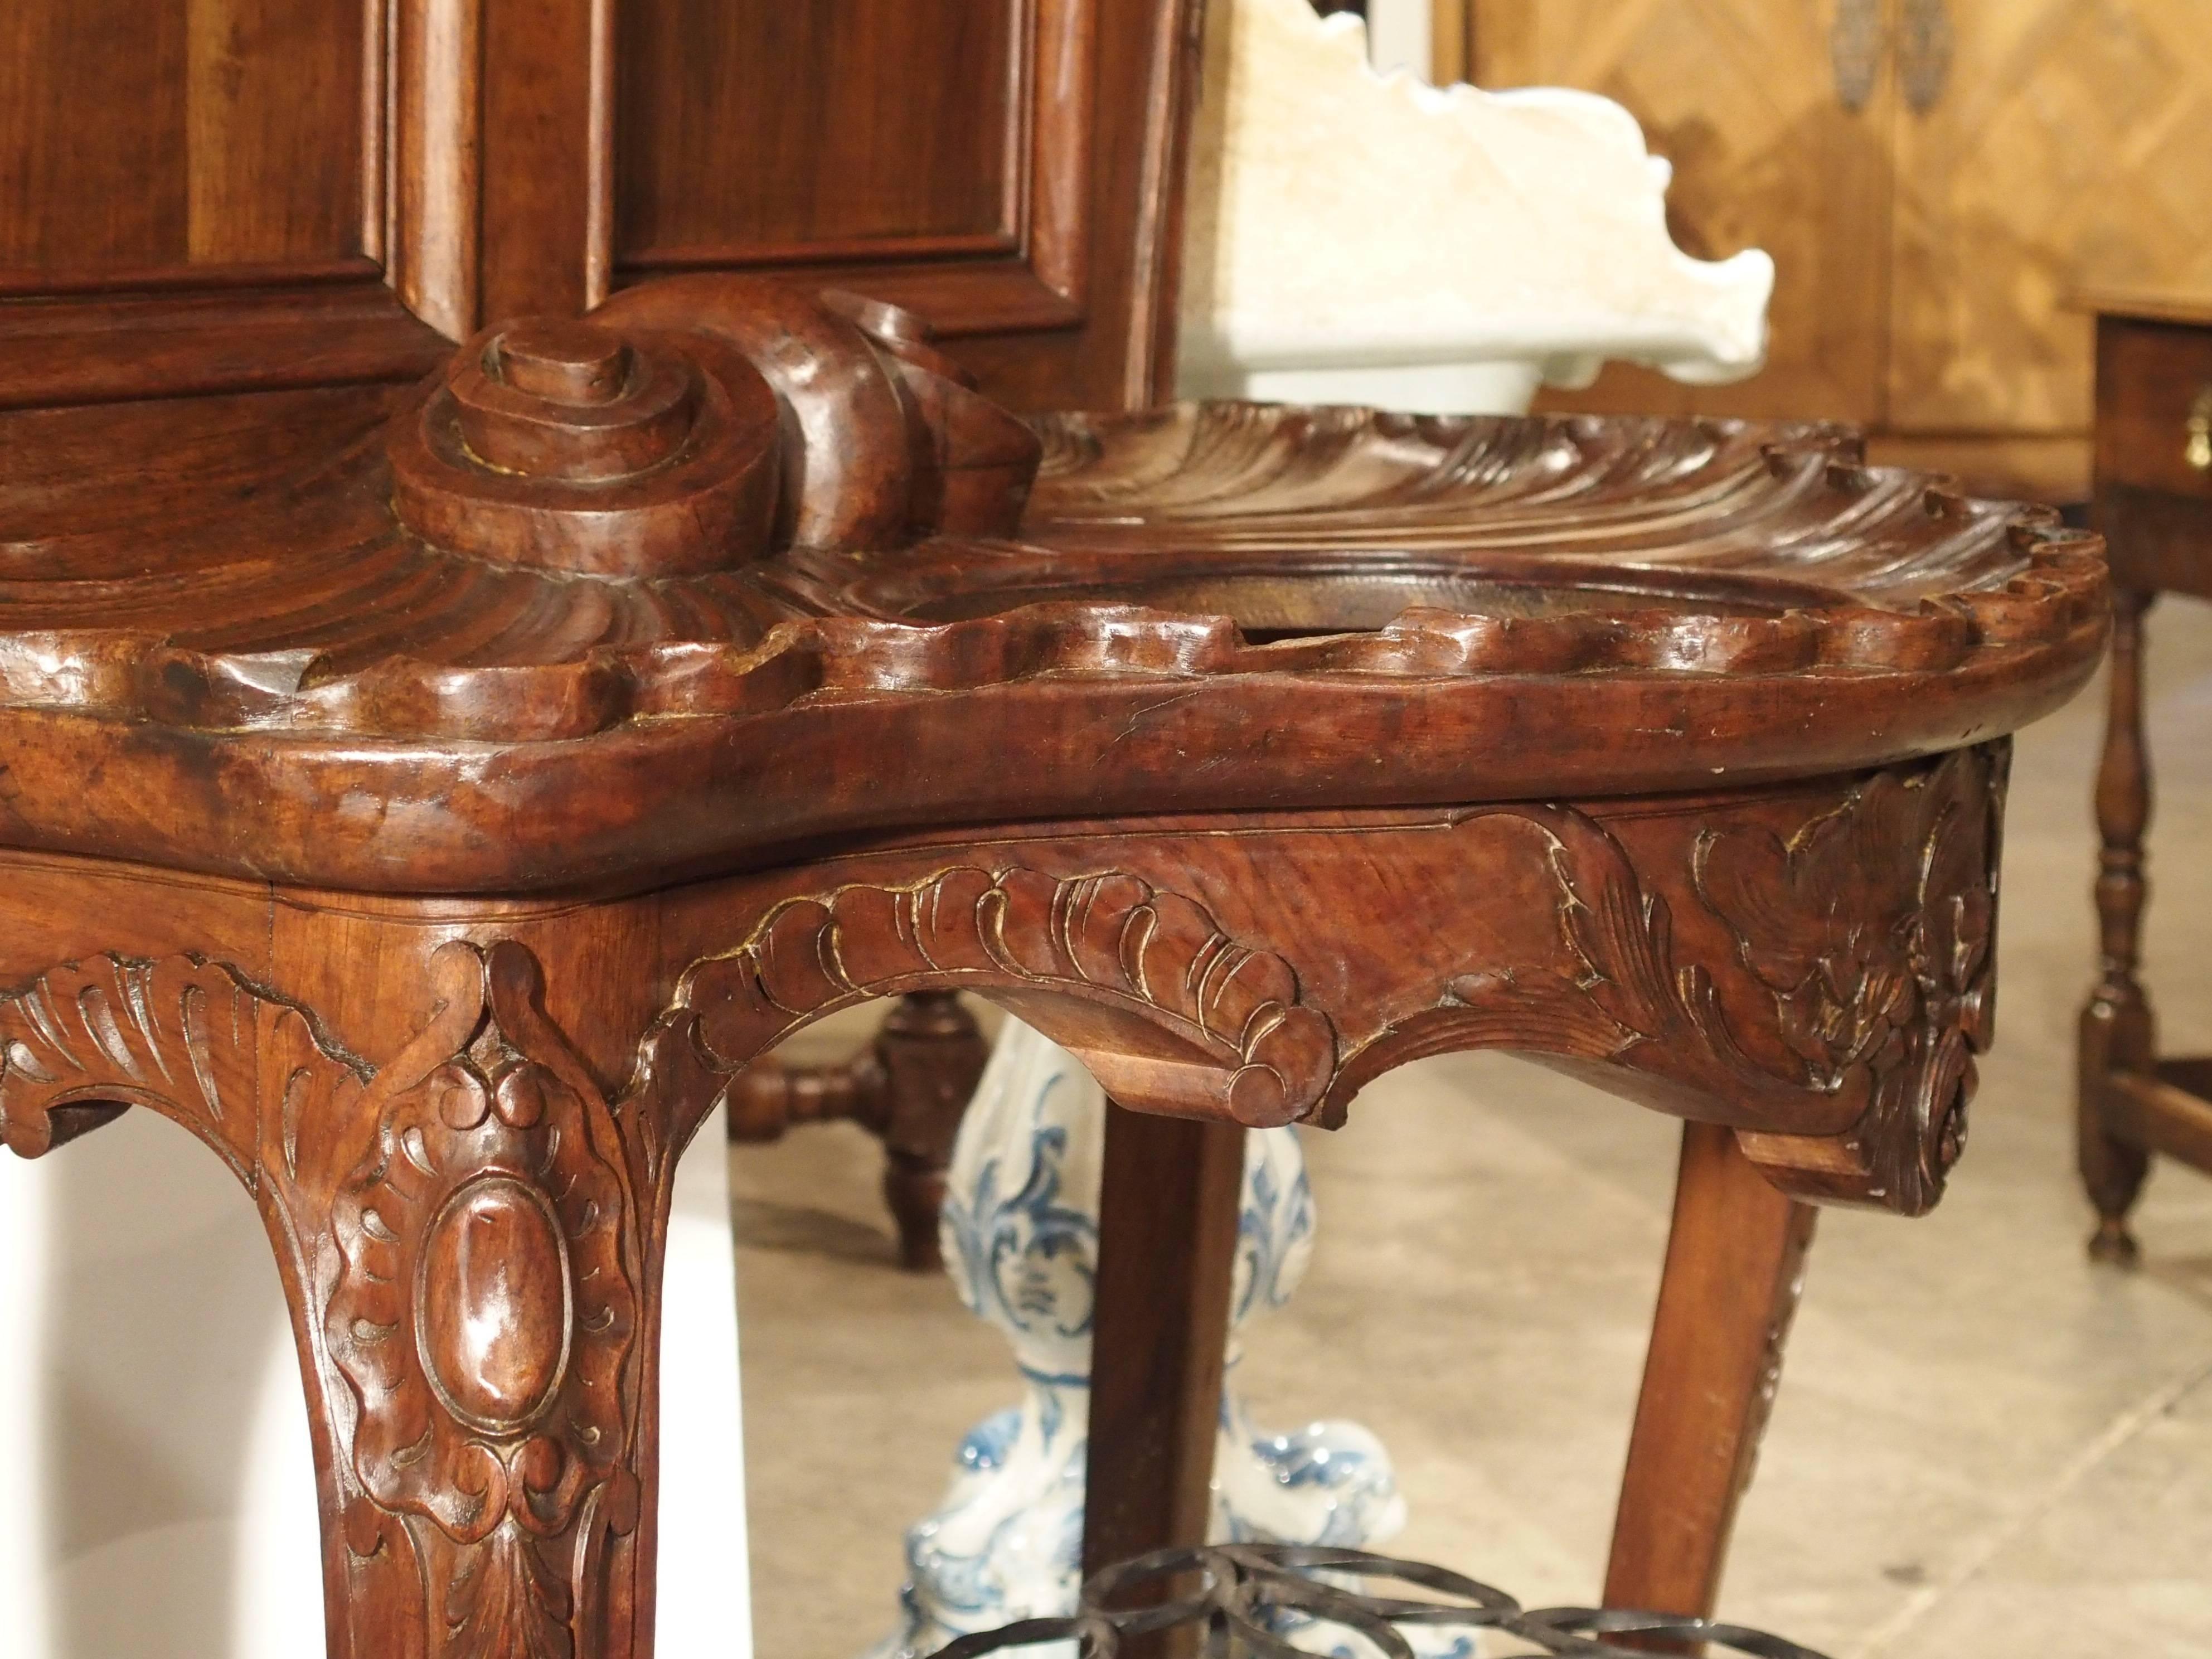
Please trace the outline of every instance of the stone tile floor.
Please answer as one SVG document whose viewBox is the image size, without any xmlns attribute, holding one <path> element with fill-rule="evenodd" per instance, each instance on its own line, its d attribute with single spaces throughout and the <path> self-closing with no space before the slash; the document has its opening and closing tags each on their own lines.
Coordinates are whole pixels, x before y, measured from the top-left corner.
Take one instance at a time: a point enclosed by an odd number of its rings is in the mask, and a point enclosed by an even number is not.
<svg viewBox="0 0 2212 1659">
<path fill-rule="evenodd" d="M 2071 1174 L 2071 1030 L 2093 960 L 2087 798 L 2101 720 L 2101 685 L 2021 740 L 2008 819 L 1997 1048 L 1984 1066 L 1967 1158 L 1942 1208 L 1923 1222 L 1835 1211 L 1825 1216 L 1760 1471 L 1741 1514 L 1723 1610 L 1846 1659 L 1993 1659 L 2122 1651 L 2147 1659 L 2212 1654 L 2212 1181 L 2172 1166 L 2156 1172 L 2138 1216 L 2146 1266 L 2131 1274 L 2090 1267 L 2081 1250 L 2089 1220 Z M 1362 1097 L 1346 1133 L 1308 1137 L 1322 1236 L 1312 1275 L 1290 1308 L 1252 1326 L 1243 1374 L 1265 1422 L 1356 1415 L 1392 1448 L 1413 1517 L 1393 1549 L 1487 1577 L 1534 1602 L 1595 1595 L 1668 1218 L 1674 1126 L 1528 1065 L 1486 1055 L 1429 1061 L 1382 1079 Z M 948 1282 L 896 1273 L 866 1139 L 833 1128 L 735 1158 L 758 1650 L 776 1659 L 848 1659 L 888 1628 L 900 1575 L 899 1531 L 935 1503 L 959 1434 L 1013 1394 L 1000 1344 L 959 1308 Z M 2212 990 L 2191 986 L 2212 933 L 2212 610 L 2171 600 L 2152 616 L 2152 738 L 2160 784 L 2149 966 L 2169 1050 L 2212 1050 Z"/>
</svg>

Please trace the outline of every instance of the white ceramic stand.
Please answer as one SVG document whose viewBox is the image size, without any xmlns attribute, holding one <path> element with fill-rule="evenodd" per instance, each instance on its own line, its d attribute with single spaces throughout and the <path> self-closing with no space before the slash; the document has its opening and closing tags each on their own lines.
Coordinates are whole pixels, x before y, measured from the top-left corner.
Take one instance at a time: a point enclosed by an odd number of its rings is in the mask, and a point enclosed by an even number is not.
<svg viewBox="0 0 2212 1659">
<path fill-rule="evenodd" d="M 1493 93 L 1373 71 L 1358 17 L 1318 17 L 1305 0 L 1219 0 L 1209 9 L 1203 99 L 1194 137 L 1181 304 L 1182 395 L 1370 404 L 1441 414 L 1523 410 L 1539 384 L 1585 385 L 1608 358 L 1642 362 L 1686 382 L 1728 381 L 1754 373 L 1763 359 L 1773 262 L 1757 250 L 1713 263 L 1692 258 L 1673 246 L 1664 220 L 1669 164 L 1649 154 L 1638 124 L 1620 105 L 1583 92 L 1547 88 Z"/>
<path fill-rule="evenodd" d="M 902 1627 L 876 1650 L 879 1659 L 928 1654 L 957 1635 L 1072 1607 L 1079 1580 L 1099 1193 L 1105 1116 L 1104 1094 L 1074 1058 L 1027 1026 L 1009 1021 L 961 1127 L 941 1225 L 946 1264 L 967 1306 L 1004 1332 L 1014 1349 L 1023 1386 L 1022 1403 L 985 1419 L 959 1445 L 951 1486 L 939 1510 L 909 1530 Z M 1355 1424 L 1322 1421 L 1283 1435 L 1257 1430 L 1237 1395 L 1235 1329 L 1255 1312 L 1285 1301 L 1304 1273 L 1315 1235 L 1312 1200 L 1296 1133 L 1287 1129 L 1248 1133 L 1229 1364 L 1214 1468 L 1213 1535 L 1365 1546 L 1397 1531 L 1404 1514 L 1388 1456 L 1372 1435 Z"/>
<path fill-rule="evenodd" d="M 324 1650 L 315 1493 L 306 1408 L 274 1263 L 254 1206 L 219 1161 L 151 1113 L 136 1112 L 34 1164 L 0 1153 L 0 1659 L 296 1659 Z M 661 1486 L 659 1651 L 688 1659 L 750 1659 L 751 1649 L 739 1422 L 734 1273 L 725 1141 L 718 1115 L 680 1167 L 666 1266 L 662 1443 L 682 1450 L 665 1462 Z"/>
</svg>

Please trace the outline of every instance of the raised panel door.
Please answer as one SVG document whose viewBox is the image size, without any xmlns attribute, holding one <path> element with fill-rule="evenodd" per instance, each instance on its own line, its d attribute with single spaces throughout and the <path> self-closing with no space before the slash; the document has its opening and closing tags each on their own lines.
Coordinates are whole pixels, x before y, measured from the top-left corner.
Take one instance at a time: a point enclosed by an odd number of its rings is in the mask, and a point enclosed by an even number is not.
<svg viewBox="0 0 2212 1659">
<path fill-rule="evenodd" d="M 361 9 L 319 0 L 9 0 L 0 11 L 0 293 L 197 280 L 220 266 L 287 267 L 312 273 L 366 254 L 362 141 L 364 16 Z"/>
<path fill-rule="evenodd" d="M 1024 35 L 1030 8 L 1016 0 L 842 0 L 808 5 L 781 0 L 634 0 L 619 12 L 615 261 L 628 270 L 757 263 L 844 253 L 1014 252 L 1019 246 L 1024 128 L 1017 115 L 1025 76 Z"/>
<path fill-rule="evenodd" d="M 416 10 L 441 0 L 9 0 L 0 6 L 0 410 L 412 379 L 437 362 L 444 344 L 390 288 L 386 157 L 388 9 Z"/>
</svg>

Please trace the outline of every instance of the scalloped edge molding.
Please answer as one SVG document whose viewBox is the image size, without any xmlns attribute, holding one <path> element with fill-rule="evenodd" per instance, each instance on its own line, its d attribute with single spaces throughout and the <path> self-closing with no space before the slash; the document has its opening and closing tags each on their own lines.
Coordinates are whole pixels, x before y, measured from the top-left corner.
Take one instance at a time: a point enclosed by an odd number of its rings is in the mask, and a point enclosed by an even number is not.
<svg viewBox="0 0 2212 1659">
<path fill-rule="evenodd" d="M 1611 100 L 1558 88 L 1490 93 L 1463 84 L 1443 89 L 1368 65 L 1364 26 L 1350 15 L 1322 19 L 1303 0 L 1218 0 L 1209 13 L 1205 72 L 1210 94 L 1194 135 L 1182 295 L 1184 395 L 1327 398 L 1328 371 L 1419 366 L 1428 376 L 1409 389 L 1441 410 L 1510 412 L 1543 380 L 1583 385 L 1608 357 L 1644 362 L 1687 383 L 1733 381 L 1763 363 L 1774 262 L 1757 249 L 1716 263 L 1694 259 L 1674 246 L 1664 222 L 1669 164 L 1649 154 L 1636 119 Z M 1453 401 L 1447 368 L 1459 368 L 1468 394 Z"/>
</svg>

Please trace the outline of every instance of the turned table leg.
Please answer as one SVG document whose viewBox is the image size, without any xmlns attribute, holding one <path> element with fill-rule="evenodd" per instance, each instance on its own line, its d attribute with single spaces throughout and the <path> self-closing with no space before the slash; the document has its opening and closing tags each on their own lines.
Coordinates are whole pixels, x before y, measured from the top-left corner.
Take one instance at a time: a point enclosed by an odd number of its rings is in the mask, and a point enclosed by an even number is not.
<svg viewBox="0 0 2212 1659">
<path fill-rule="evenodd" d="M 1620 1499 L 1605 1589 L 1606 1603 L 1700 1617 L 1711 1614 L 1738 1502 L 1748 1481 L 1777 1382 L 1786 1334 L 1797 1302 L 1816 1212 L 1775 1189 L 1743 1156 L 1727 1127 L 1686 1122 L 1680 1176 L 1655 1322 Z"/>
<path fill-rule="evenodd" d="M 1210 1510 L 1209 1486 L 1226 1349 L 1243 1158 L 1243 1130 L 1232 1125 L 1139 1114 L 1109 1104 L 1103 1163 L 1083 1559 L 1085 1575 L 1124 1558 L 1172 1546 L 1205 1543 Z"/>
<path fill-rule="evenodd" d="M 941 1270 L 938 1228 L 951 1159 L 965 1107 L 976 1089 L 991 1051 L 975 1019 L 953 991 L 909 992 L 896 1001 L 873 1040 L 842 1062 L 826 1066 L 787 1067 L 769 1059 L 752 1065 L 732 1086 L 727 1133 L 736 1142 L 773 1141 L 795 1126 L 837 1120 L 856 1121 L 884 1143 L 886 1160 L 882 1188 L 897 1231 L 901 1267 L 911 1271 Z"/>
<path fill-rule="evenodd" d="M 2101 846 L 2095 895 L 2100 925 L 2100 978 L 2079 1020 L 2078 1166 L 2099 1221 L 2088 1247 L 2093 1259 L 2131 1263 L 2139 1253 L 2126 1221 L 2148 1172 L 2146 1150 L 2109 1132 L 2106 1122 L 2108 1076 L 2116 1071 L 2149 1072 L 2154 1064 L 2154 1021 L 2149 1004 L 2137 978 L 2142 918 L 2146 899 L 2143 842 L 2151 812 L 2150 771 L 2142 723 L 2143 618 L 2154 596 L 2142 591 L 2115 590 L 2107 724 L 2094 796 Z"/>
</svg>

